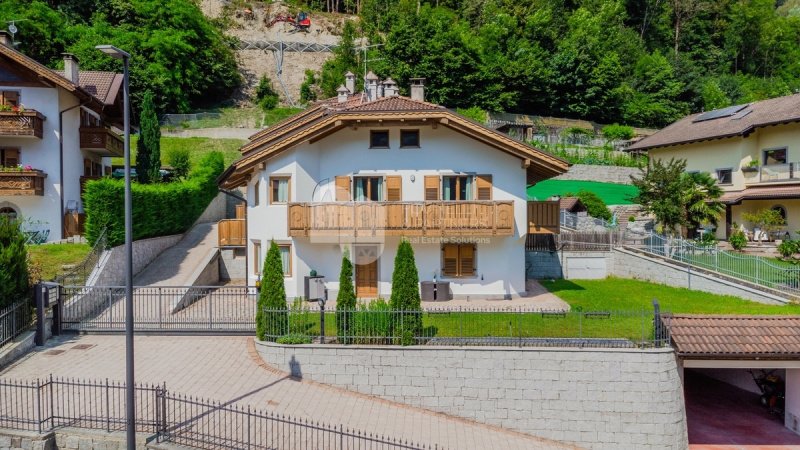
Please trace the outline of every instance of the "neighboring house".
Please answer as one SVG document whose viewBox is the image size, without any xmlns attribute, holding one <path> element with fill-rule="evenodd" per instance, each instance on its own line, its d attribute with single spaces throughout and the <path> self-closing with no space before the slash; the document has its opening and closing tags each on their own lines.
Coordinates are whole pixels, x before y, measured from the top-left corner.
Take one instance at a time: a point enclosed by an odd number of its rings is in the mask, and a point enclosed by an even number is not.
<svg viewBox="0 0 800 450">
<path fill-rule="evenodd" d="M 79 71 L 77 58 L 67 53 L 64 57 L 65 71 L 55 71 L 14 50 L 7 32 L 0 32 L 0 215 L 25 218 L 27 231 L 36 231 L 40 239 L 57 240 L 78 231 L 82 210 L 81 195 L 85 181 L 108 174 L 111 156 L 122 156 L 122 139 L 109 128 L 109 124 L 120 122 L 122 110 L 118 99 L 123 76 L 114 73 Z"/>
<path fill-rule="evenodd" d="M 587 212 L 587 209 L 580 199 L 577 197 L 561 197 L 559 200 L 559 206 L 560 210 L 568 212 L 577 214 L 578 213 Z"/>
<path fill-rule="evenodd" d="M 648 151 L 650 158 L 666 160 L 678 158 L 687 160 L 687 171 L 708 171 L 725 191 L 722 200 L 726 205 L 726 212 L 717 229 L 718 238 L 728 238 L 733 223 L 753 227 L 743 219 L 743 214 L 765 208 L 777 209 L 787 220 L 786 230 L 795 233 L 800 227 L 800 94 L 797 94 L 688 116 L 631 146 L 632 151 Z"/>
<path fill-rule="evenodd" d="M 304 278 L 314 270 L 325 277 L 327 287 L 336 292 L 343 250 L 349 251 L 355 266 L 355 284 L 359 298 L 389 297 L 396 249 L 403 236 L 411 240 L 421 280 L 448 281 L 454 297 L 508 297 L 525 293 L 525 237 L 528 227 L 526 185 L 567 171 L 568 163 L 424 100 L 424 85 L 417 79 L 411 87 L 411 98 L 397 96 L 397 86 L 391 79 L 381 83 L 371 72 L 366 79 L 367 93 L 353 94 L 355 77 L 350 73 L 337 98 L 323 101 L 286 120 L 257 133 L 241 150 L 244 155 L 225 171 L 220 182 L 222 188 L 247 187 L 247 238 L 250 284 L 258 280 L 271 239 L 281 247 L 288 297 L 303 296 Z"/>
</svg>

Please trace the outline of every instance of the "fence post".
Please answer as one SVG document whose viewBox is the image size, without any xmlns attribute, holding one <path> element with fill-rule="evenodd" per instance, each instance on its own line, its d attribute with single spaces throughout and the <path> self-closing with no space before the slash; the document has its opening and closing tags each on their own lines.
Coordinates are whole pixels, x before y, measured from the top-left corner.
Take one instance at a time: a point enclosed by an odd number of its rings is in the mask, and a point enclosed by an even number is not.
<svg viewBox="0 0 800 450">
<path fill-rule="evenodd" d="M 105 381 L 106 407 L 106 424 L 107 432 L 110 432 L 110 396 L 110 390 L 108 378 L 107 377 Z"/>
<path fill-rule="evenodd" d="M 36 384 L 36 399 L 37 405 L 36 409 L 37 411 L 37 423 L 38 433 L 42 433 L 42 416 L 41 407 L 42 409 L 40 390 L 41 392 L 41 384 L 39 379 L 37 377 Z"/>
<path fill-rule="evenodd" d="M 522 340 L 520 324 L 520 317 L 522 313 L 522 306 L 518 307 L 518 312 L 516 320 L 517 324 L 516 323 L 518 338 L 518 343 L 519 347 L 522 347 Z"/>
<path fill-rule="evenodd" d="M 213 329 L 213 316 L 212 299 L 213 295 L 210 289 L 206 290 L 206 292 L 208 299 L 208 314 L 209 326 L 209 330 Z"/>
<path fill-rule="evenodd" d="M 49 381 L 49 403 L 50 405 L 49 410 L 51 426 L 51 430 L 55 428 L 54 418 L 55 420 L 54 406 L 55 404 L 54 399 L 53 376 L 54 375 L 50 374 Z"/>
<path fill-rule="evenodd" d="M 112 288 L 109 287 L 107 291 L 108 306 L 109 316 L 109 329 L 113 328 L 113 318 L 112 297 Z"/>
<path fill-rule="evenodd" d="M 38 346 L 43 346 L 46 340 L 45 327 L 46 318 L 45 317 L 46 304 L 47 300 L 43 284 L 37 283 L 34 288 L 37 318 L 36 323 L 35 344 Z"/>
<path fill-rule="evenodd" d="M 251 447 L 251 407 L 248 403 L 247 412 L 247 448 L 250 449 Z"/>
<path fill-rule="evenodd" d="M 660 318 L 660 306 L 658 301 L 655 297 L 652 302 L 653 306 L 654 322 L 654 330 L 655 334 L 654 338 L 656 345 L 660 345 L 662 337 L 662 327 L 663 325 Z"/>
<path fill-rule="evenodd" d="M 158 303 L 157 307 L 158 311 L 158 324 L 160 330 L 163 327 L 162 318 L 163 299 L 163 295 L 162 288 L 158 286 Z"/>
</svg>

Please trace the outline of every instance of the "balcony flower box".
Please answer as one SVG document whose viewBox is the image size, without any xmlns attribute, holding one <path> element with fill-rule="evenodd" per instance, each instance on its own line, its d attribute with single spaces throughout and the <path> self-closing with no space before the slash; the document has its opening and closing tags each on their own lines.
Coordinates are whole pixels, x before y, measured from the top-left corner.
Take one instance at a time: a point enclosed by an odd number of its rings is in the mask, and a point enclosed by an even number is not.
<svg viewBox="0 0 800 450">
<path fill-rule="evenodd" d="M 27 167 L 18 168 L 0 168 L 0 195 L 9 196 L 44 196 L 44 181 L 47 176 L 43 171 Z"/>
<path fill-rule="evenodd" d="M 43 124 L 45 117 L 40 113 L 34 110 L 13 110 L 9 111 L 0 111 L 0 136 L 29 136 L 41 139 L 43 136 Z"/>
<path fill-rule="evenodd" d="M 743 173 L 756 173 L 759 171 L 759 167 L 757 166 L 742 166 L 741 169 Z"/>
</svg>

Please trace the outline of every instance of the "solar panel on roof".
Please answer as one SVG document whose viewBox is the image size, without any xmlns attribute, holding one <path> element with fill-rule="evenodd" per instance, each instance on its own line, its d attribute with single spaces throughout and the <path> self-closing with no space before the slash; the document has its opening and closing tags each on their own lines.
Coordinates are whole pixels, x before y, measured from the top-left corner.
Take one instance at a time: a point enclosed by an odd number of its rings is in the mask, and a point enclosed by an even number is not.
<svg viewBox="0 0 800 450">
<path fill-rule="evenodd" d="M 748 106 L 750 104 L 742 104 L 720 109 L 714 110 L 701 114 L 694 119 L 693 118 L 693 123 L 716 119 L 731 116 L 737 113 Z"/>
</svg>

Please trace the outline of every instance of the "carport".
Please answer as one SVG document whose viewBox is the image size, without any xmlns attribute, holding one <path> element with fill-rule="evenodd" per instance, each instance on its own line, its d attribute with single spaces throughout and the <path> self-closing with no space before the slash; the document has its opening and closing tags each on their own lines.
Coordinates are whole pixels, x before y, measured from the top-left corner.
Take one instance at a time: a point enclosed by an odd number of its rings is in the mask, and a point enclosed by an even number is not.
<svg viewBox="0 0 800 450">
<path fill-rule="evenodd" d="M 721 446 L 751 447 L 800 445 L 800 316 L 734 316 L 712 315 L 664 315 L 663 320 L 669 330 L 684 385 L 689 442 L 693 449 L 710 448 Z M 785 379 L 785 412 L 783 421 L 776 408 L 765 407 L 760 403 L 761 393 L 749 371 L 759 376 L 764 370 Z"/>
</svg>

